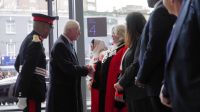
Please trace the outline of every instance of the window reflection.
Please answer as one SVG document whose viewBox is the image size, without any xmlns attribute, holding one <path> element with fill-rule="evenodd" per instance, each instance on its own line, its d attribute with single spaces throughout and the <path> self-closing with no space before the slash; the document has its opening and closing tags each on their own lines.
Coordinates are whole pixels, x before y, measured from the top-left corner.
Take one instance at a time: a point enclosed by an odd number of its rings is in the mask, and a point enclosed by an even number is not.
<svg viewBox="0 0 200 112">
<path fill-rule="evenodd" d="M 8 17 L 10 18 L 6 21 L 6 33 L 9 34 L 15 34 L 16 32 L 16 28 L 15 19 L 14 21 L 12 17 Z"/>
<path fill-rule="evenodd" d="M 7 48 L 6 56 L 10 56 L 11 58 L 16 56 L 16 52 L 15 47 L 16 43 L 12 41 L 12 40 L 11 38 L 9 42 L 6 42 L 6 50 Z"/>
</svg>

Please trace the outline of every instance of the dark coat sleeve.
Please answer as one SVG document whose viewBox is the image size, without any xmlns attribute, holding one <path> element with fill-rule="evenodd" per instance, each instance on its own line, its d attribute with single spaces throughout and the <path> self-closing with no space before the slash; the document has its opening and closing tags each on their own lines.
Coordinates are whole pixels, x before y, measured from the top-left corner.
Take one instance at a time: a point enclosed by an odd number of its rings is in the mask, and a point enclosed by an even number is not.
<svg viewBox="0 0 200 112">
<path fill-rule="evenodd" d="M 193 3 L 195 5 L 195 9 L 197 13 L 196 12 L 197 16 L 199 31 L 200 29 L 200 1 L 198 0 L 194 0 Z"/>
<path fill-rule="evenodd" d="M 55 63 L 57 67 L 58 65 L 58 67 L 63 73 L 71 75 L 86 76 L 88 73 L 88 71 L 86 67 L 84 66 L 80 66 L 79 64 L 75 64 L 75 61 L 73 61 L 72 53 L 69 49 L 69 45 L 67 48 L 65 44 L 61 43 L 57 43 L 55 46 L 55 47 L 52 52 L 53 52 L 52 55 L 53 61 L 54 59 L 54 65 Z"/>
<path fill-rule="evenodd" d="M 139 67 L 138 59 L 140 50 L 140 38 L 137 43 L 137 44 L 134 55 L 134 59 L 132 63 L 127 67 L 124 73 L 119 81 L 119 84 L 124 88 L 125 88 L 129 85 L 134 84 L 135 77 L 137 74 Z"/>
<path fill-rule="evenodd" d="M 155 75 L 154 72 L 157 68 L 157 67 L 162 66 L 162 63 L 164 63 L 163 57 L 165 56 L 165 51 L 166 43 L 168 38 L 173 24 L 171 23 L 174 23 L 165 8 L 158 8 L 158 9 L 154 11 L 151 18 L 150 17 L 149 28 L 149 40 L 147 44 L 146 50 L 144 53 L 144 55 L 142 61 L 141 59 L 142 63 L 140 66 L 137 76 L 137 80 L 138 80 L 142 83 L 146 84 L 148 79 L 154 75 Z M 147 38 L 146 36 L 145 38 Z M 164 67 L 164 64 L 163 65 Z"/>
<path fill-rule="evenodd" d="M 19 56 L 18 54 L 14 65 L 16 71 L 19 72 L 20 60 Z"/>
<path fill-rule="evenodd" d="M 169 98 L 169 94 L 168 89 L 166 86 L 167 86 L 166 82 L 164 80 L 164 86 L 162 91 L 160 92 L 162 92 L 164 97 Z"/>
<path fill-rule="evenodd" d="M 20 71 L 21 78 L 20 82 L 22 87 L 21 87 L 23 94 L 22 92 L 22 96 L 26 96 L 26 95 L 28 91 L 27 87 L 28 88 L 30 87 L 32 75 L 34 75 L 34 71 L 39 60 L 39 58 L 41 54 L 43 49 L 41 43 L 39 42 L 31 42 L 28 47 L 25 59 L 23 65 L 21 72 Z M 31 75 L 28 75 L 29 74 Z"/>
</svg>

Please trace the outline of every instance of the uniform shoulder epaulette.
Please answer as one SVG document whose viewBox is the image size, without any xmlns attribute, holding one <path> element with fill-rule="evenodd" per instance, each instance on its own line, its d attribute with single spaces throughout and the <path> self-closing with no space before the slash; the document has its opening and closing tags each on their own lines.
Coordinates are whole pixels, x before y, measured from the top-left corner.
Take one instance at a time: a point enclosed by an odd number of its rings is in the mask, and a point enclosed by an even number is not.
<svg viewBox="0 0 200 112">
<path fill-rule="evenodd" d="M 41 42 L 41 39 L 40 41 L 39 35 L 33 35 L 33 37 L 32 41 L 35 42 Z"/>
</svg>

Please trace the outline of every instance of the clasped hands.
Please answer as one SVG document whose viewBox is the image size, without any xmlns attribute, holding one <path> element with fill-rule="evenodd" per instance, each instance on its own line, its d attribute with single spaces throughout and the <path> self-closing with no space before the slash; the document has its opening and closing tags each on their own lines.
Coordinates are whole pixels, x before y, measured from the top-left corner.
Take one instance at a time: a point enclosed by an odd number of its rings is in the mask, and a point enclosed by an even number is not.
<svg viewBox="0 0 200 112">
<path fill-rule="evenodd" d="M 123 89 L 123 87 L 118 83 L 120 82 L 118 82 L 114 84 L 114 87 L 116 91 L 122 91 Z"/>
<path fill-rule="evenodd" d="M 91 78 L 94 74 L 95 70 L 93 66 L 91 65 L 86 65 L 86 67 L 88 70 L 88 74 Z"/>
</svg>

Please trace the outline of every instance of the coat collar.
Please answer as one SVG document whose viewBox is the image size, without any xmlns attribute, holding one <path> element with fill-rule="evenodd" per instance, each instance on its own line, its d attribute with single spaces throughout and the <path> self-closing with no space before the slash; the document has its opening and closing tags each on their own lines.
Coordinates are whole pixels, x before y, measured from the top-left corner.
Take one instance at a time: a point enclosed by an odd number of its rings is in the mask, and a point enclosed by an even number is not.
<svg viewBox="0 0 200 112">
<path fill-rule="evenodd" d="M 158 1 L 154 6 L 154 8 L 156 8 L 163 4 L 162 0 Z"/>
<path fill-rule="evenodd" d="M 73 55 L 77 63 L 79 63 L 76 53 L 74 49 L 70 44 L 73 44 L 69 42 L 67 38 L 63 35 L 61 35 L 60 37 L 62 41 L 63 39 L 63 41 L 67 46 Z"/>
<path fill-rule="evenodd" d="M 174 27 L 171 34 L 169 40 L 171 41 L 168 41 L 167 48 L 167 55 L 166 64 L 169 62 L 171 57 L 174 50 L 174 48 L 178 38 L 180 37 L 180 33 L 183 28 L 183 23 L 188 15 L 190 4 L 191 0 L 186 0 L 181 4 L 183 4 L 181 8 L 182 9 L 180 14 L 179 17 L 178 17 Z"/>
<path fill-rule="evenodd" d="M 68 43 L 73 44 L 73 43 L 66 35 L 62 34 L 61 36 L 65 38 L 65 40 L 69 41 L 68 42 Z"/>
<path fill-rule="evenodd" d="M 60 36 L 62 40 L 63 40 L 65 44 L 70 44 L 70 41 L 63 35 Z"/>
</svg>

